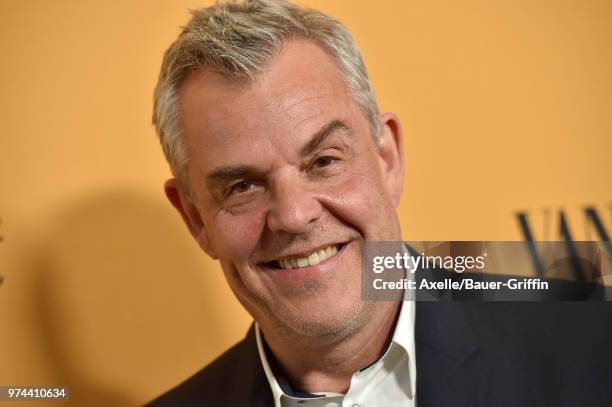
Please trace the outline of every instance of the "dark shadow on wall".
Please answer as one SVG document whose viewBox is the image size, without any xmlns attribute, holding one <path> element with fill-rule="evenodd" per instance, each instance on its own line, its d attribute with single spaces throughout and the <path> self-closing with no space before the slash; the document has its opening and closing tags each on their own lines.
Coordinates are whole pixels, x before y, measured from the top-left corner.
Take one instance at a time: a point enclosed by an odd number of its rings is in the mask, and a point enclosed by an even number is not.
<svg viewBox="0 0 612 407">
<path fill-rule="evenodd" d="M 170 206 L 162 206 L 161 200 L 125 190 L 96 194 L 66 206 L 54 223 L 52 230 L 41 235 L 39 244 L 24 256 L 33 274 L 31 292 L 34 314 L 31 319 L 36 324 L 40 343 L 57 378 L 57 383 L 69 386 L 72 398 L 64 405 L 118 407 L 139 405 L 148 400 L 136 400 L 126 389 L 138 388 L 150 399 L 199 368 L 224 348 L 232 334 L 224 316 L 212 311 L 225 307 L 229 293 L 221 272 L 199 250 Z"/>
</svg>

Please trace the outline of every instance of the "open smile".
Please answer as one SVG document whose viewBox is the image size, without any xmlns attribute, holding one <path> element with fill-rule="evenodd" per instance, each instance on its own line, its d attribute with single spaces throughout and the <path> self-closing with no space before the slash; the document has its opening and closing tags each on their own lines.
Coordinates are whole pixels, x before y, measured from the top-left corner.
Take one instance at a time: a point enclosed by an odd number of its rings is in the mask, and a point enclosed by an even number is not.
<svg viewBox="0 0 612 407">
<path fill-rule="evenodd" d="M 268 262 L 266 264 L 269 268 L 289 270 L 298 269 L 317 265 L 334 256 L 346 245 L 344 244 L 333 244 L 310 252 L 302 255 L 290 256 Z"/>
</svg>

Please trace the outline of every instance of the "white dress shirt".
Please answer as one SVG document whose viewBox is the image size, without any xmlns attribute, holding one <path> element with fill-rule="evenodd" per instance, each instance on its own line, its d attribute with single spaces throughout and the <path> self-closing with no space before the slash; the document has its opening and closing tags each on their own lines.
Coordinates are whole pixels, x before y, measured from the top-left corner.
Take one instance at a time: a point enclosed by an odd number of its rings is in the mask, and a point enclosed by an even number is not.
<svg viewBox="0 0 612 407">
<path fill-rule="evenodd" d="M 415 407 L 416 377 L 415 345 L 414 338 L 415 305 L 413 300 L 407 300 L 402 303 L 400 313 L 391 342 L 383 356 L 372 365 L 353 374 L 349 388 L 346 394 L 331 393 L 301 394 L 285 394 L 274 374 L 267 357 L 259 327 L 256 322 L 255 329 L 258 352 L 268 381 L 272 391 L 275 407 L 368 407 L 372 406 L 393 407 L 399 406 L 406 407 Z"/>
</svg>

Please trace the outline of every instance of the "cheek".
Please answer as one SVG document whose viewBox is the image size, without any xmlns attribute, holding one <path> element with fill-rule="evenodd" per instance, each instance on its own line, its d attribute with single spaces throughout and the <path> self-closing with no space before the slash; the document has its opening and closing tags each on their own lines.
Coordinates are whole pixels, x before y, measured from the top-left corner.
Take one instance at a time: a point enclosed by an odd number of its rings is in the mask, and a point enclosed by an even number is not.
<svg viewBox="0 0 612 407">
<path fill-rule="evenodd" d="M 265 218 L 263 214 L 245 213 L 237 215 L 231 214 L 227 212 L 220 211 L 214 219 L 214 227 L 215 231 L 212 243 L 215 247 L 222 261 L 237 262 L 247 261 L 252 256 L 253 252 L 256 247 L 262 232 Z"/>
<path fill-rule="evenodd" d="M 395 214 L 390 200 L 387 196 L 380 179 L 371 173 L 366 173 L 362 171 L 354 171 L 345 174 L 342 183 L 338 185 L 326 195 L 326 206 L 333 214 L 344 222 L 359 230 L 360 234 L 367 240 L 384 240 L 394 237 L 389 235 L 389 230 L 392 225 Z"/>
</svg>

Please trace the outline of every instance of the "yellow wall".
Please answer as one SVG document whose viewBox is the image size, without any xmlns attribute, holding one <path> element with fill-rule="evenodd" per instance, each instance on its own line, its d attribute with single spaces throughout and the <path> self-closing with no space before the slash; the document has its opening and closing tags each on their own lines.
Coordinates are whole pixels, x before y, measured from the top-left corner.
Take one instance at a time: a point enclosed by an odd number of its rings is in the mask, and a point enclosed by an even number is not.
<svg viewBox="0 0 612 407">
<path fill-rule="evenodd" d="M 123 406 L 140 404 L 191 374 L 242 337 L 250 321 L 227 289 L 219 268 L 201 254 L 161 192 L 168 171 L 150 123 L 151 97 L 163 52 L 187 18 L 187 10 L 203 3 L 189 0 L 78 1 L 38 2 L 0 2 L 0 92 L 0 219 L 0 274 L 6 279 L 0 288 L 0 385 L 69 385 L 74 394 L 70 406 Z M 363 50 L 383 109 L 396 111 L 404 121 L 407 168 L 406 190 L 400 209 L 405 239 L 416 240 L 521 239 L 513 213 L 520 209 L 566 208 L 579 236 L 584 236 L 579 210 L 584 204 L 595 204 L 610 231 L 612 154 L 612 6 L 608 0 L 404 1 L 311 0 L 302 2 L 329 12 L 350 26 Z"/>
</svg>

